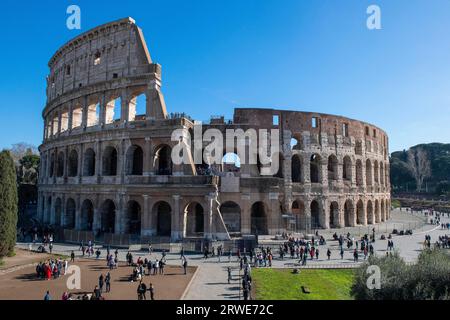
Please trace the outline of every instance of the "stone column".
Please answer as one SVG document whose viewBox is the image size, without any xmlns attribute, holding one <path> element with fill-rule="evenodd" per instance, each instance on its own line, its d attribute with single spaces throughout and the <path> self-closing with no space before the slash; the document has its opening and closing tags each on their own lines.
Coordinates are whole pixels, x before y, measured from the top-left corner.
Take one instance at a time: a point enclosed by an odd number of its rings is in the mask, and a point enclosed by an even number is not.
<svg viewBox="0 0 450 320">
<path fill-rule="evenodd" d="M 178 240 L 183 238 L 183 228 L 184 226 L 182 222 L 184 220 L 179 216 L 182 215 L 182 214 L 180 206 L 180 199 L 181 199 L 180 195 L 172 195 L 173 203 L 172 217 L 171 224 L 171 240 L 174 241 Z"/>
<path fill-rule="evenodd" d="M 68 129 L 69 133 L 71 132 L 73 124 L 73 100 L 71 100 L 69 104 L 68 115 Z"/>
<path fill-rule="evenodd" d="M 83 100 L 82 109 L 82 121 L 81 126 L 84 130 L 87 126 L 88 114 L 88 96 L 84 96 Z"/>
<path fill-rule="evenodd" d="M 214 194 L 211 193 L 205 196 L 205 198 L 206 206 L 204 214 L 204 238 L 207 239 L 212 239 L 213 237 L 212 227 L 213 209 L 213 204 Z"/>
<path fill-rule="evenodd" d="M 248 194 L 241 194 L 241 202 L 240 200 L 241 208 L 241 234 L 251 234 L 251 212 L 250 195 Z"/>
<path fill-rule="evenodd" d="M 129 120 L 129 101 L 128 90 L 126 89 L 122 89 L 121 96 L 121 122 L 128 122 Z"/>
<path fill-rule="evenodd" d="M 97 230 L 101 230 L 103 226 L 102 225 L 102 221 L 101 216 L 102 214 L 101 209 L 101 205 L 100 200 L 98 195 L 96 195 L 94 200 L 93 207 L 94 205 L 93 212 L 93 224 L 92 228 L 94 232 L 94 234 Z"/>
<path fill-rule="evenodd" d="M 146 136 L 145 141 L 145 143 L 143 152 L 144 152 L 143 174 L 144 176 L 148 176 L 152 175 L 152 170 L 153 167 L 152 162 L 152 153 L 151 155 L 152 147 L 152 143 L 150 138 Z"/>
<path fill-rule="evenodd" d="M 151 227 L 151 213 L 149 207 L 149 196 L 145 194 L 142 195 L 143 199 L 143 210 L 141 216 L 141 235 L 144 236 L 152 236 L 153 234 Z"/>
<path fill-rule="evenodd" d="M 312 232 L 311 227 L 311 199 L 307 198 L 305 201 L 305 225 L 306 233 L 309 234 Z"/>
</svg>

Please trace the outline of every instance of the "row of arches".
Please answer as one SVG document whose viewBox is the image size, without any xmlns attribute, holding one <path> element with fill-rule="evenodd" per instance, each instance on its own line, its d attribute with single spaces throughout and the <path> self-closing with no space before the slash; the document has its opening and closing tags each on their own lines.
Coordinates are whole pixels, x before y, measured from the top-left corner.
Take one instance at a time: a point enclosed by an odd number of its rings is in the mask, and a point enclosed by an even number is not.
<svg viewBox="0 0 450 320">
<path fill-rule="evenodd" d="M 364 171 L 362 159 L 357 159 L 355 163 L 355 180 L 357 185 L 362 186 L 365 184 L 367 186 L 377 185 L 388 186 L 389 180 L 388 173 L 389 175 L 388 164 L 384 164 L 381 160 L 379 163 L 376 159 L 373 163 L 370 159 L 366 159 L 365 164 L 365 182 L 363 173 Z M 327 174 L 328 181 L 335 181 L 340 180 L 352 182 L 353 180 L 353 162 L 350 156 L 346 156 L 343 158 L 341 178 L 338 169 L 339 163 L 338 158 L 334 155 L 330 155 L 327 160 Z M 322 157 L 318 154 L 312 154 L 309 160 L 309 164 L 310 170 L 309 175 L 309 181 L 312 183 L 321 183 L 323 180 L 323 174 L 321 169 L 322 161 Z M 299 154 L 293 154 L 291 161 L 291 178 L 293 183 L 302 183 L 306 180 L 304 175 L 302 163 L 303 159 Z"/>
<path fill-rule="evenodd" d="M 297 229 L 304 230 L 308 228 L 308 224 L 312 229 L 325 228 L 352 227 L 358 225 L 369 225 L 386 221 L 390 217 L 389 201 L 384 199 L 367 200 L 365 203 L 361 198 L 355 202 L 349 198 L 341 206 L 338 201 L 331 201 L 325 209 L 320 201 L 314 200 L 310 202 L 309 208 L 310 216 L 306 214 L 304 201 L 296 200 L 292 203 L 292 213 L 294 217 L 294 222 Z"/>
<path fill-rule="evenodd" d="M 323 201 L 313 200 L 307 203 L 298 199 L 292 202 L 292 214 L 293 218 L 290 223 L 295 225 L 293 229 L 302 230 L 325 228 L 351 227 L 359 225 L 370 225 L 386 221 L 390 216 L 390 205 L 389 200 L 385 199 L 356 200 L 348 199 L 343 203 L 339 201 L 331 201 L 324 207 Z M 96 219 L 94 203 L 89 199 L 83 200 L 78 213 L 75 201 L 71 198 L 66 199 L 65 205 L 59 197 L 55 199 L 53 216 L 49 219 L 53 224 L 69 229 L 76 229 L 86 231 L 100 231 L 104 233 L 122 233 L 141 236 L 142 222 L 145 217 L 139 201 L 129 200 L 124 207 L 123 217 L 118 218 L 118 208 L 114 200 L 108 198 L 99 205 Z M 194 201 L 187 204 L 183 210 L 183 237 L 203 237 L 205 232 L 206 218 L 204 207 L 199 203 Z M 155 235 L 160 236 L 170 237 L 172 232 L 173 209 L 167 201 L 158 201 L 151 208 L 149 213 L 153 218 L 153 227 Z M 271 226 L 277 221 L 271 221 L 267 205 L 261 201 L 256 201 L 250 207 L 250 233 L 256 235 L 269 234 Z M 228 231 L 232 235 L 240 234 L 242 230 L 242 218 L 240 205 L 232 201 L 227 201 L 221 204 L 219 208 Z M 50 211 L 47 218 L 52 214 L 52 198 L 48 196 L 46 209 Z M 76 214 L 80 214 L 78 224 L 76 220 Z M 306 211 L 306 205 L 310 208 Z"/>
<path fill-rule="evenodd" d="M 106 176 L 116 176 L 119 172 L 119 158 L 117 148 L 113 146 L 107 146 L 102 150 L 101 159 L 101 169 L 97 168 L 96 153 L 93 148 L 88 148 L 83 152 L 82 157 L 79 157 L 78 151 L 74 149 L 70 150 L 67 159 L 67 165 L 65 160 L 66 154 L 62 151 L 57 153 L 54 152 L 50 154 L 48 173 L 48 177 L 63 177 L 67 170 L 67 177 L 75 177 L 79 175 L 84 176 L 94 176 L 98 170 L 101 170 L 101 175 Z M 144 167 L 144 153 L 142 147 L 138 145 L 131 145 L 127 150 L 125 154 L 125 175 L 142 175 Z M 170 175 L 172 172 L 171 147 L 167 145 L 163 144 L 154 149 L 153 165 L 155 174 L 160 175 Z M 43 170 L 45 173 L 46 164 L 44 160 L 43 165 Z"/>
</svg>

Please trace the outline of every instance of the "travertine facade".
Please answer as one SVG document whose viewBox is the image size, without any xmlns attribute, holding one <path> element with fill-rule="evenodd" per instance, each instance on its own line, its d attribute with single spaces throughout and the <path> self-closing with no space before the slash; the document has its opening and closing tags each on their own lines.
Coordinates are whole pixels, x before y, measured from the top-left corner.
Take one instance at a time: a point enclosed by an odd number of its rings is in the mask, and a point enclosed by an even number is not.
<svg viewBox="0 0 450 320">
<path fill-rule="evenodd" d="M 193 130 L 194 122 L 185 115 L 168 115 L 161 90 L 161 66 L 152 62 L 141 31 L 131 18 L 127 18 L 100 26 L 81 35 L 61 47 L 50 60 L 46 104 L 43 114 L 45 123 L 44 142 L 39 148 L 42 156 L 39 185 L 39 216 L 46 223 L 103 236 L 121 235 L 170 237 L 174 240 L 193 237 L 220 238 L 228 232 L 231 236 L 251 234 L 274 234 L 286 230 L 291 231 L 373 224 L 389 219 L 390 197 L 388 147 L 387 134 L 373 125 L 337 116 L 315 113 L 261 109 L 235 109 L 233 121 L 215 118 L 202 129 L 216 128 L 223 132 L 227 129 L 279 129 L 282 151 L 279 155 L 281 169 L 273 176 L 259 176 L 260 165 L 243 164 L 238 168 L 228 164 L 221 165 L 222 172 L 213 176 L 204 174 L 204 166 L 192 164 L 176 165 L 172 163 L 171 150 L 179 142 L 170 140 L 174 129 L 182 129 L 188 136 Z"/>
</svg>

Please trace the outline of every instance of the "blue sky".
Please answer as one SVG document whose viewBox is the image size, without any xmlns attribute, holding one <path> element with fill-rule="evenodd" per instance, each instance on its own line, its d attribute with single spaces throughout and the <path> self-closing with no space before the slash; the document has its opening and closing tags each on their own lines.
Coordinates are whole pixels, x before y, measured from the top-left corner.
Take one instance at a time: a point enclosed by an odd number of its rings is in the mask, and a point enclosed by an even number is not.
<svg viewBox="0 0 450 320">
<path fill-rule="evenodd" d="M 163 90 L 169 112 L 185 112 L 200 120 L 208 120 L 210 115 L 221 115 L 231 119 L 234 107 L 261 107 L 313 111 L 343 115 L 372 123 L 386 130 L 390 137 L 390 151 L 400 150 L 419 143 L 432 142 L 450 142 L 450 1 L 446 0 L 340 0 L 250 0 L 78 1 L 6 1 L 1 4 L 1 56 L 0 63 L 3 74 L 0 78 L 0 149 L 22 141 L 36 145 L 41 144 L 43 125 L 41 112 L 45 104 L 45 78 L 48 71 L 47 62 L 54 52 L 68 40 L 97 25 L 127 16 L 132 16 L 143 30 L 153 60 L 163 66 Z M 72 3 L 81 7 L 82 30 L 67 30 L 66 25 L 66 9 Z M 366 25 L 366 9 L 372 3 L 381 7 L 382 30 L 367 30 Z"/>
</svg>

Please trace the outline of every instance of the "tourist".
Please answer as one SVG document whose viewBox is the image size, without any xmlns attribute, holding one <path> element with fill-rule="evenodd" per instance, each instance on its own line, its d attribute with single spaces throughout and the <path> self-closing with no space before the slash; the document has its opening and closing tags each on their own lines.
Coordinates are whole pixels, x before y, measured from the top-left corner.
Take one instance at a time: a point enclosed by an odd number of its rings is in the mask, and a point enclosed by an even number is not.
<svg viewBox="0 0 450 320">
<path fill-rule="evenodd" d="M 105 279 L 105 283 L 106 287 L 105 288 L 106 292 L 110 292 L 111 288 L 111 275 L 109 271 L 106 275 Z"/>
<path fill-rule="evenodd" d="M 341 246 L 340 252 L 341 260 L 343 260 L 344 256 L 344 251 L 342 247 Z"/>
<path fill-rule="evenodd" d="M 188 274 L 187 273 L 187 269 L 188 263 L 186 258 L 185 257 L 183 263 L 184 275 Z"/>
<path fill-rule="evenodd" d="M 67 292 L 64 292 L 62 296 L 62 300 L 65 301 L 69 299 L 69 296 Z"/>
<path fill-rule="evenodd" d="M 138 299 L 139 300 L 146 300 L 146 293 L 147 289 L 145 284 L 141 281 L 140 281 L 137 289 Z"/>
<path fill-rule="evenodd" d="M 231 279 L 232 281 L 231 271 L 231 267 L 229 267 L 227 268 L 228 278 L 228 284 L 230 284 Z"/>
<path fill-rule="evenodd" d="M 93 293 L 93 297 L 95 297 L 95 299 L 99 300 L 101 297 L 101 290 L 97 287 L 99 286 L 95 286 Z"/>
<path fill-rule="evenodd" d="M 353 255 L 354 257 L 354 262 L 358 262 L 358 251 L 355 247 Z"/>
<path fill-rule="evenodd" d="M 315 251 L 316 258 L 318 261 L 319 257 L 319 249 L 318 247 Z"/>
<path fill-rule="evenodd" d="M 103 292 L 104 278 L 103 274 L 101 274 L 98 280 L 98 284 L 100 292 Z"/>
<path fill-rule="evenodd" d="M 155 300 L 154 297 L 154 288 L 152 283 L 150 283 L 148 291 L 150 292 L 150 298 L 151 300 Z"/>
<path fill-rule="evenodd" d="M 327 250 L 327 256 L 328 260 L 330 260 L 331 254 L 331 252 L 329 248 Z"/>
<path fill-rule="evenodd" d="M 75 260 L 75 255 L 73 249 L 71 252 L 71 260 L 69 261 L 74 262 Z"/>
<path fill-rule="evenodd" d="M 45 301 L 52 300 L 52 298 L 49 292 L 50 291 L 47 291 L 44 297 L 44 299 Z"/>
</svg>

